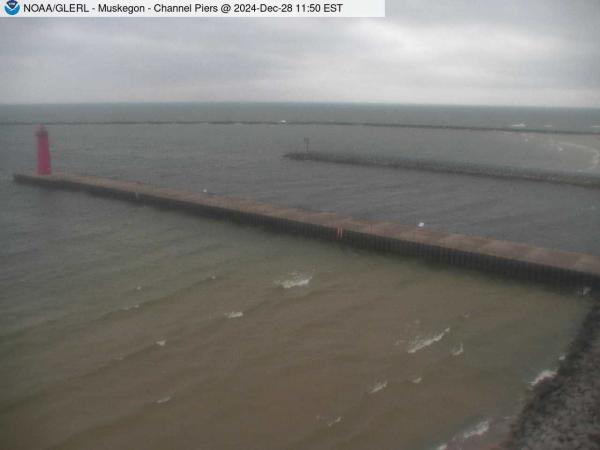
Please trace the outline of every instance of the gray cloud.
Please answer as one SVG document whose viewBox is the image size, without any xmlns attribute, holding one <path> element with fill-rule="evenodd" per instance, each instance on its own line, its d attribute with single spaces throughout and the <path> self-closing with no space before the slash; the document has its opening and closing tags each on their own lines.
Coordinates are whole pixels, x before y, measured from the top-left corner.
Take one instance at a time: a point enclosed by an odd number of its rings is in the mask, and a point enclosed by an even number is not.
<svg viewBox="0 0 600 450">
<path fill-rule="evenodd" d="M 0 37 L 4 44 L 0 49 L 0 103 L 158 101 L 315 101 L 478 104 L 521 104 L 600 107 L 600 3 L 596 0 L 485 1 L 459 0 L 388 0 L 386 19 L 118 19 L 74 19 L 68 20 L 0 19 Z"/>
</svg>

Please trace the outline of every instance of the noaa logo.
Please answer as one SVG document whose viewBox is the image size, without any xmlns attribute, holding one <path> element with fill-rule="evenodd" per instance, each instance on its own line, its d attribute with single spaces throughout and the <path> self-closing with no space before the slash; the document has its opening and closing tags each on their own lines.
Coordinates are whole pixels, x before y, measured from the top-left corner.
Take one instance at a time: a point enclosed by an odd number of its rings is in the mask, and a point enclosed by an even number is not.
<svg viewBox="0 0 600 450">
<path fill-rule="evenodd" d="M 17 0 L 8 0 L 5 5 L 4 8 L 5 12 L 9 15 L 13 16 L 19 13 L 20 9 L 20 5 L 19 5 Z"/>
</svg>

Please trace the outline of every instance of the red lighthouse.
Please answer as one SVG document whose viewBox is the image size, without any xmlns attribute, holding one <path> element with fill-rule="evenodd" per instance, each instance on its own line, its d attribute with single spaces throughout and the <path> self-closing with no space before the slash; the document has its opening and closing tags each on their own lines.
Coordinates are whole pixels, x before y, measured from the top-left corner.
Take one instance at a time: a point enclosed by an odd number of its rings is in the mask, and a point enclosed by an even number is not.
<svg viewBox="0 0 600 450">
<path fill-rule="evenodd" d="M 41 124 L 36 133 L 37 141 L 37 175 L 51 175 L 51 165 L 49 145 L 49 141 L 48 132 L 44 126 Z"/>
</svg>

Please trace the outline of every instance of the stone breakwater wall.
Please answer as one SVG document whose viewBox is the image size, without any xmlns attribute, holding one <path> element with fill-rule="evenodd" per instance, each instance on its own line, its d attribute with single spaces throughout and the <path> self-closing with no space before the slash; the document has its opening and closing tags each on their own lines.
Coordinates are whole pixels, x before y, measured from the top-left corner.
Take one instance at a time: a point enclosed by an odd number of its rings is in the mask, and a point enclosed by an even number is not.
<svg viewBox="0 0 600 450">
<path fill-rule="evenodd" d="M 600 189 L 600 175 L 584 173 L 576 173 L 489 165 L 462 162 L 380 156 L 373 156 L 339 153 L 334 153 L 310 151 L 311 152 L 294 152 L 284 155 L 289 159 L 301 161 L 311 161 L 353 165 L 382 167 L 392 169 L 400 169 L 459 174 L 474 176 L 513 179 L 519 179 L 531 181 L 567 184 Z"/>
</svg>

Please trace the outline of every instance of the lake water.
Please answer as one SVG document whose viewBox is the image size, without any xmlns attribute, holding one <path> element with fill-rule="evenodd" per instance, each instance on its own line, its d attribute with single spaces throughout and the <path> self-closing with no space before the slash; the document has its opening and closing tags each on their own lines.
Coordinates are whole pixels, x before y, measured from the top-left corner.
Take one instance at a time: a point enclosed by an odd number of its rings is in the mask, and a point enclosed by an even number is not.
<svg viewBox="0 0 600 450">
<path fill-rule="evenodd" d="M 439 158 L 528 167 L 599 173 L 600 140 L 596 134 L 549 134 L 364 126 L 364 122 L 506 127 L 523 123 L 535 129 L 549 125 L 564 131 L 586 131 L 600 123 L 598 110 L 535 110 L 274 105 L 93 105 L 89 106 L 0 107 L 0 395 L 0 439 L 7 448 L 216 449 L 398 449 L 475 448 L 501 439 L 539 373 L 557 366 L 589 305 L 586 296 L 395 256 L 387 256 L 197 217 L 70 192 L 48 191 L 12 183 L 12 173 L 34 168 L 34 125 L 22 122 L 54 122 L 50 129 L 54 170 L 113 177 L 190 190 L 252 198 L 278 204 L 413 225 L 423 221 L 428 228 L 479 235 L 599 255 L 600 199 L 597 190 L 571 186 L 291 161 L 281 155 L 303 148 L 305 136 L 315 150 Z M 311 118 L 320 123 L 293 124 Z M 326 122 L 358 122 L 356 126 Z"/>
</svg>

